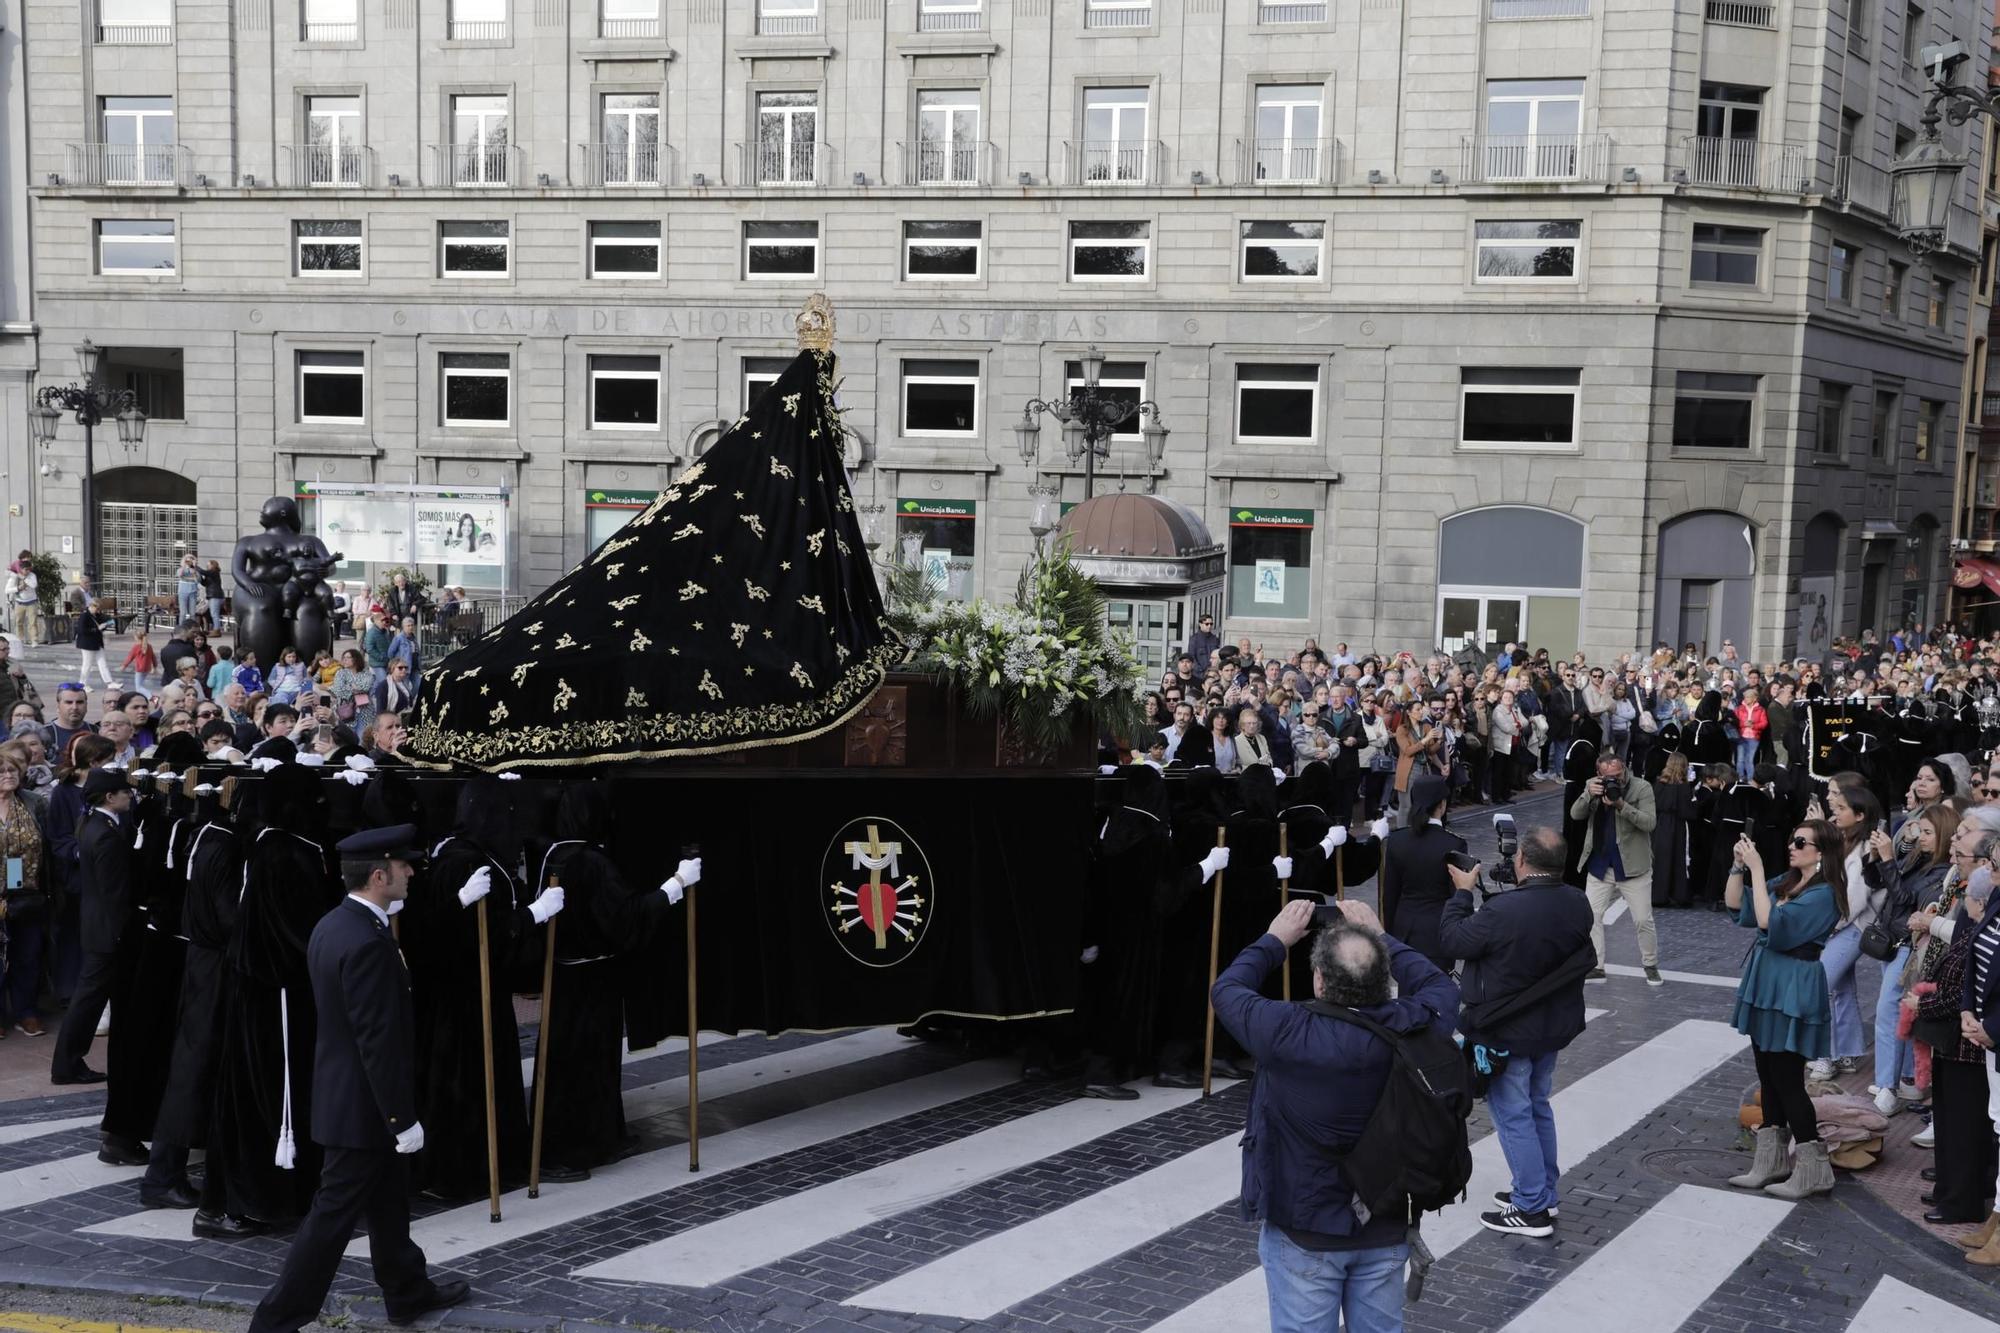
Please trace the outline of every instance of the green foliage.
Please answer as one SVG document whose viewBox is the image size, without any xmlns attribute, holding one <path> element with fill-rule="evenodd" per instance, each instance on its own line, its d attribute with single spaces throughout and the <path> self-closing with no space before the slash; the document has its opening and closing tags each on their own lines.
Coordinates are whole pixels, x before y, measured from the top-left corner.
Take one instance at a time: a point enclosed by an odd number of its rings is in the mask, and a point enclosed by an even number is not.
<svg viewBox="0 0 2000 1333">
<path fill-rule="evenodd" d="M 409 587 L 417 593 L 419 601 L 430 602 L 432 585 L 428 577 L 417 568 L 394 565 L 381 573 L 379 582 L 374 591 L 377 598 L 385 602 L 394 586 L 394 575 L 403 574 Z"/>
<path fill-rule="evenodd" d="M 57 556 L 45 551 L 31 554 L 28 564 L 36 576 L 40 607 L 43 613 L 52 615 L 57 612 L 64 583 L 63 568 Z"/>
</svg>

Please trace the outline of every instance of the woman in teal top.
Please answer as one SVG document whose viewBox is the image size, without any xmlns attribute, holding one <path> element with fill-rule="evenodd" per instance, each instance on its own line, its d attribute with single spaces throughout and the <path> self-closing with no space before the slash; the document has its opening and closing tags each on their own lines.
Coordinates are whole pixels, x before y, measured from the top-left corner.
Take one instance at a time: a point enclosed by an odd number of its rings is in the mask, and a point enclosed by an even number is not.
<svg viewBox="0 0 2000 1333">
<path fill-rule="evenodd" d="M 1794 1200 L 1832 1190 L 1834 1178 L 1806 1087 L 1805 1062 L 1828 1055 L 1831 1041 L 1832 1007 L 1819 955 L 1826 941 L 1844 923 L 1845 868 L 1839 833 L 1825 820 L 1799 824 L 1787 845 L 1788 874 L 1768 880 L 1756 845 L 1746 836 L 1737 840 L 1734 865 L 1725 890 L 1725 904 L 1739 913 L 1739 924 L 1760 932 L 1743 967 L 1733 1018 L 1735 1028 L 1752 1039 L 1766 1125 L 1757 1131 L 1755 1159 L 1749 1171 L 1728 1183 Z M 1797 1143 L 1796 1162 L 1787 1162 L 1787 1147 Z"/>
</svg>

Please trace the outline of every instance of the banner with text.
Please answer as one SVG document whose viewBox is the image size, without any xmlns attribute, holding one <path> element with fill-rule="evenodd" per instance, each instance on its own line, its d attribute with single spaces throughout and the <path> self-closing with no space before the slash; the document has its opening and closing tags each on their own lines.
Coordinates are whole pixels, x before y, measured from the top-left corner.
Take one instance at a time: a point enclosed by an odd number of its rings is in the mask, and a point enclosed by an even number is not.
<svg viewBox="0 0 2000 1333">
<path fill-rule="evenodd" d="M 459 496 L 445 494 L 415 497 L 415 559 L 421 563 L 502 566 L 505 560 L 506 506 L 504 500 L 487 496 Z"/>
<path fill-rule="evenodd" d="M 318 535 L 330 551 L 343 553 L 345 560 L 405 564 L 411 561 L 411 506 L 407 498 L 323 490 L 314 493 Z"/>
</svg>

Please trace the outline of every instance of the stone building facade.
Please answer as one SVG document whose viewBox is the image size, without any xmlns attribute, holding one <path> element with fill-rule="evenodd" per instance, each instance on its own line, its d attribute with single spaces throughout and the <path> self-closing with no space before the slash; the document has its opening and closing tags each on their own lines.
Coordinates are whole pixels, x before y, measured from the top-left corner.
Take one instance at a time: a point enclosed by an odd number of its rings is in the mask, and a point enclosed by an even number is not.
<svg viewBox="0 0 2000 1333">
<path fill-rule="evenodd" d="M 857 495 L 872 511 L 883 554 L 933 559 L 954 594 L 1008 595 L 1028 551 L 1037 478 L 1081 500 L 1084 471 L 1046 418 L 1028 463 L 1015 425 L 1028 399 L 1058 397 L 1092 345 L 1118 391 L 1156 403 L 1170 433 L 1156 464 L 1135 424 L 1098 465 L 1098 487 L 1150 488 L 1195 510 L 1227 550 L 1226 636 L 1420 647 L 1512 638 L 1603 653 L 1670 638 L 1764 654 L 1942 609 L 1967 317 L 1980 231 L 1969 201 L 1944 253 L 1917 265 L 1888 226 L 1888 166 L 1917 123 L 1924 42 L 1991 40 L 1991 4 L 1768 0 L 453 0 L 26 0 L 35 301 L 44 377 L 67 379 L 79 337 L 113 348 L 108 372 L 149 400 L 146 442 L 122 459 L 100 441 L 103 498 L 196 507 L 201 555 L 222 554 L 269 494 L 471 495 L 501 508 L 501 555 L 431 571 L 475 588 L 539 589 L 585 553 L 734 419 L 811 291 L 834 299 Z M 44 547 L 78 531 L 76 430 L 46 451 L 61 475 L 11 489 Z M 1131 611 L 1162 646 L 1187 632 Z"/>
</svg>

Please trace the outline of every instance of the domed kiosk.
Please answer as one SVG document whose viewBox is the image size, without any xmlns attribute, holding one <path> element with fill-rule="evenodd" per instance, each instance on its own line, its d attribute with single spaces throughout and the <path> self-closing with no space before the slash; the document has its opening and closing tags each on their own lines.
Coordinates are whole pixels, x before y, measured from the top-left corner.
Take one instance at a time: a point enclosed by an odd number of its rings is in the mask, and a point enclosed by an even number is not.
<svg viewBox="0 0 2000 1333">
<path fill-rule="evenodd" d="M 1141 660 L 1152 673 L 1162 671 L 1185 644 L 1202 614 L 1211 614 L 1221 621 L 1224 583 L 1224 553 L 1199 516 L 1185 505 L 1155 495 L 1114 493 L 1086 500 L 1062 516 L 1056 535 L 1070 540 L 1073 559 L 1105 590 L 1108 622 L 1133 634 Z"/>
</svg>

